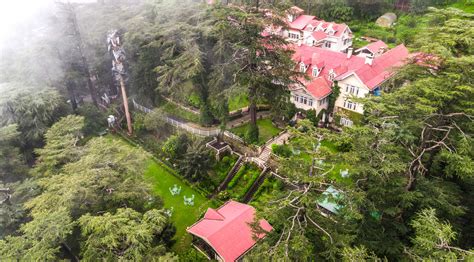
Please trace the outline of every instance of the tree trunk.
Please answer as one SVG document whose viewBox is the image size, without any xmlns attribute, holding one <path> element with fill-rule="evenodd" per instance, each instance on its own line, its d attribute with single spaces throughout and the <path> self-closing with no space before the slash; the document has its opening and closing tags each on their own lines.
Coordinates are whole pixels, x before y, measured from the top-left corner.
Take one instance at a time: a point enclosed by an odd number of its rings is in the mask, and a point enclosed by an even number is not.
<svg viewBox="0 0 474 262">
<path fill-rule="evenodd" d="M 68 5 L 71 21 L 73 26 L 74 34 L 75 37 L 77 41 L 77 45 L 81 58 L 81 62 L 84 69 L 85 75 L 86 75 L 88 88 L 93 102 L 96 107 L 98 106 L 96 94 L 92 82 L 88 64 L 82 48 L 83 45 L 81 35 L 78 27 L 77 20 L 74 8 L 69 2 Z"/>
<path fill-rule="evenodd" d="M 72 81 L 68 81 L 66 84 L 66 86 L 71 103 L 71 105 L 73 112 L 76 112 L 77 108 L 77 104 L 76 97 L 74 93 L 74 90 L 73 83 L 70 82 Z"/>
<path fill-rule="evenodd" d="M 255 88 L 251 87 L 250 89 L 249 87 L 249 104 L 250 124 L 256 126 L 257 124 L 257 113 L 256 96 L 256 92 Z"/>
</svg>

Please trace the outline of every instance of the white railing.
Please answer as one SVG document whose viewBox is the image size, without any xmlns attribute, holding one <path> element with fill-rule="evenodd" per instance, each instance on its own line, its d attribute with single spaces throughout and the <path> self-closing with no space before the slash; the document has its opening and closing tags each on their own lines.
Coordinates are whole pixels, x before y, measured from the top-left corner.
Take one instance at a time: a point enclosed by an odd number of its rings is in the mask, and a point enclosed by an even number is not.
<svg viewBox="0 0 474 262">
<path fill-rule="evenodd" d="M 189 125 L 188 123 L 177 120 L 167 116 L 163 116 L 163 119 L 168 123 L 175 127 L 186 130 L 187 131 L 196 135 L 205 136 L 215 136 L 219 134 L 220 133 L 220 129 L 215 129 L 205 130 L 196 128 Z M 132 100 L 134 108 L 141 111 L 145 113 L 150 113 L 152 110 L 146 107 L 139 104 L 133 99 Z"/>
<path fill-rule="evenodd" d="M 228 131 L 224 131 L 224 135 L 230 138 L 238 141 L 242 143 L 244 143 L 244 140 L 240 137 Z"/>
</svg>

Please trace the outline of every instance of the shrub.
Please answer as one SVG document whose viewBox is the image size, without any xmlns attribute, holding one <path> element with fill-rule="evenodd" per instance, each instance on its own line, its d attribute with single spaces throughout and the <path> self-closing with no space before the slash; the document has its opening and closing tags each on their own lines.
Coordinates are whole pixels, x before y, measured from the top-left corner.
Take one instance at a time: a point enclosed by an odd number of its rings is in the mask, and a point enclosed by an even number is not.
<svg viewBox="0 0 474 262">
<path fill-rule="evenodd" d="M 277 155 L 283 157 L 287 158 L 291 156 L 292 154 L 292 152 L 289 146 L 287 145 L 279 145 L 273 144 L 272 147 L 272 152 Z"/>
<path fill-rule="evenodd" d="M 252 144 L 258 142 L 259 134 L 258 126 L 250 124 L 247 131 L 245 135 L 245 138 L 247 142 Z"/>
<path fill-rule="evenodd" d="M 88 103 L 78 108 L 78 114 L 85 117 L 84 126 L 83 131 L 85 136 L 98 133 L 104 130 L 107 126 L 107 118 L 106 114 L 99 110 L 98 108 L 91 104 Z"/>
<path fill-rule="evenodd" d="M 208 105 L 204 104 L 203 104 L 200 109 L 200 123 L 205 126 L 209 126 L 213 124 L 214 120 L 214 118 L 210 109 Z"/>
<path fill-rule="evenodd" d="M 188 145 L 188 139 L 186 135 L 184 134 L 180 134 L 182 135 L 174 135 L 169 137 L 162 147 L 162 151 L 168 156 L 173 159 L 177 159 L 181 157 L 186 152 Z"/>
<path fill-rule="evenodd" d="M 232 189 L 236 184 L 237 182 L 247 170 L 248 166 L 247 165 L 243 165 L 245 166 L 242 166 L 233 178 L 229 183 L 227 187 L 228 189 Z"/>
</svg>

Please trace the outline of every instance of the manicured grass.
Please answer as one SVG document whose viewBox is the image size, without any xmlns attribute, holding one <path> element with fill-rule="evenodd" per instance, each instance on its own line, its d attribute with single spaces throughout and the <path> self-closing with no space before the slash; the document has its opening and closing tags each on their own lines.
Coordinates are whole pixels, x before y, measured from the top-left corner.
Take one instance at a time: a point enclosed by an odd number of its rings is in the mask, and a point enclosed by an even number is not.
<svg viewBox="0 0 474 262">
<path fill-rule="evenodd" d="M 248 98 L 246 94 L 244 93 L 238 93 L 240 94 L 230 97 L 228 103 L 229 111 L 232 111 L 240 109 L 248 106 Z"/>
<path fill-rule="evenodd" d="M 232 180 L 229 182 L 227 190 L 231 199 L 237 200 L 241 200 L 247 192 L 258 177 L 261 172 L 259 168 L 252 164 L 246 164 L 242 166 Z"/>
<path fill-rule="evenodd" d="M 273 125 L 272 121 L 269 119 L 260 119 L 256 121 L 259 129 L 259 140 L 257 144 L 262 145 L 271 138 L 279 134 L 281 130 L 277 127 Z M 245 135 L 250 125 L 251 124 L 247 123 L 243 125 L 238 127 L 236 127 L 231 129 L 231 132 L 245 139 Z"/>
<path fill-rule="evenodd" d="M 468 3 L 467 4 L 468 0 L 461 0 L 454 3 L 449 6 L 452 7 L 460 9 L 464 11 L 465 12 L 470 13 L 474 13 L 474 3 Z"/>
<path fill-rule="evenodd" d="M 176 233 L 175 238 L 176 242 L 173 247 L 174 251 L 179 252 L 185 250 L 190 247 L 192 238 L 186 231 L 187 227 L 195 223 L 205 211 L 208 207 L 212 205 L 211 201 L 207 199 L 198 192 L 183 182 L 164 167 L 155 161 L 150 160 L 148 167 L 144 175 L 147 180 L 152 186 L 152 191 L 154 195 L 162 199 L 165 208 L 169 209 L 173 208 L 171 219 L 176 227 Z M 188 206 L 184 204 L 183 196 L 190 197 L 194 194 L 194 206 Z M 169 189 L 175 185 L 182 188 L 179 195 L 172 196 Z"/>
<path fill-rule="evenodd" d="M 199 123 L 199 118 L 200 118 L 199 114 L 196 114 L 192 112 L 185 110 L 172 103 L 166 102 L 159 107 L 169 116 L 174 117 L 183 120 L 196 123 Z"/>
</svg>

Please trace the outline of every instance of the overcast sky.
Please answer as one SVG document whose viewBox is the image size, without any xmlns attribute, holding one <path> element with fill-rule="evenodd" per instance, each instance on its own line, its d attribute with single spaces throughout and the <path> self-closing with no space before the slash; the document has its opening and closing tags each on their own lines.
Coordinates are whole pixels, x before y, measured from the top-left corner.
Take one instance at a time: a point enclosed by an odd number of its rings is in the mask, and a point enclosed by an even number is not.
<svg viewBox="0 0 474 262">
<path fill-rule="evenodd" d="M 38 13 L 43 12 L 47 12 L 51 8 L 55 1 L 56 0 L 0 0 L 0 48 L 3 42 L 7 39 L 9 35 L 16 32 L 21 29 L 21 25 L 26 23 L 35 17 Z M 94 2 L 97 0 L 70 0 L 70 2 Z"/>
</svg>

